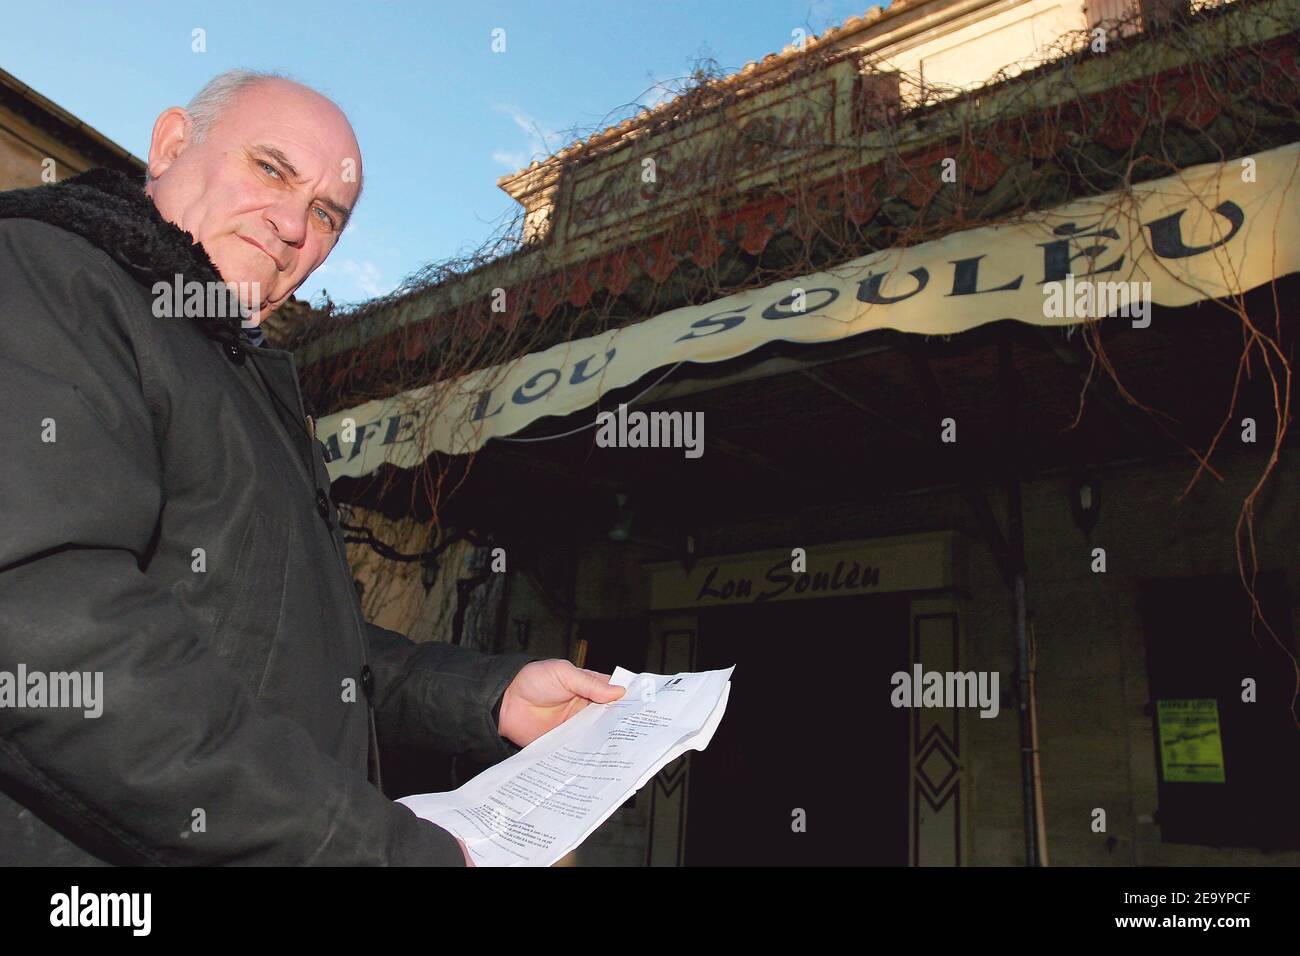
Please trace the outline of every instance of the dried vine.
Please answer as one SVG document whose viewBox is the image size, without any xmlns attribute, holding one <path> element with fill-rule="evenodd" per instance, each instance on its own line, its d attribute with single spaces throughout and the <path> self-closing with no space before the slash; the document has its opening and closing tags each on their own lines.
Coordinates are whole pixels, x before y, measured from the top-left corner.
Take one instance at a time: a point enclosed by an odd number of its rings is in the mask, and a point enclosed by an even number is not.
<svg viewBox="0 0 1300 956">
<path fill-rule="evenodd" d="M 565 342 L 599 334 L 665 311 L 829 268 L 872 251 L 920 244 L 958 231 L 1008 221 L 1078 198 L 1110 193 L 1126 203 L 1134 185 L 1204 163 L 1223 163 L 1300 139 L 1300 37 L 1293 4 L 1277 0 L 1242 0 L 1166 22 L 1155 32 L 1144 32 L 1135 20 L 1106 22 L 1104 52 L 1091 30 L 1065 35 L 1032 63 L 1011 65 L 973 92 L 945 89 L 864 59 L 858 62 L 853 101 L 855 136 L 832 138 L 814 124 L 802 126 L 794 139 L 772 127 L 737 128 L 718 154 L 697 158 L 687 205 L 660 232 L 577 263 L 562 261 L 547 241 L 527 241 L 523 208 L 473 254 L 425 266 L 389 295 L 345 309 L 326 304 L 287 346 L 316 359 L 304 367 L 304 389 L 321 409 L 338 410 L 419 386 L 448 381 Z M 759 91 L 777 88 L 808 99 L 810 116 L 822 108 L 817 83 L 827 67 L 855 54 L 835 44 L 834 31 L 799 54 L 727 76 L 712 61 L 703 62 L 666 103 L 556 155 L 563 190 L 586 168 L 619 148 L 640 159 L 639 143 L 654 144 L 656 135 L 734 122 L 738 108 Z M 1256 593 L 1255 505 L 1280 456 L 1289 425 L 1293 373 L 1274 281 L 1276 325 L 1268 329 L 1248 315 L 1242 296 L 1217 302 L 1241 324 L 1242 346 L 1233 393 L 1217 434 L 1205 450 L 1184 445 L 1197 465 L 1179 501 L 1206 475 L 1223 480 L 1210 463 L 1234 415 L 1243 381 L 1256 373 L 1267 376 L 1274 398 L 1276 431 L 1268 461 L 1241 507 L 1235 533 L 1239 575 L 1252 601 L 1253 616 L 1296 664 L 1294 655 L 1263 616 Z M 408 494 L 430 504 L 433 524 L 472 466 L 426 448 L 428 460 Z M 1078 424 L 1095 377 L 1109 377 L 1124 400 L 1168 432 L 1164 413 L 1143 403 L 1125 386 L 1102 346 L 1100 321 L 1081 326 L 1093 361 L 1079 396 Z M 738 193 L 734 175 L 739 163 L 769 156 L 773 176 L 751 189 Z M 958 184 L 943 184 L 936 170 L 950 156 L 963 172 Z M 1098 72 L 1113 65 L 1122 78 L 1099 88 Z M 492 288 L 505 288 L 506 311 L 492 311 Z M 672 202 L 671 170 L 654 201 Z M 440 415 L 436 392 L 425 415 Z M 1300 696 L 1300 665 L 1291 712 Z"/>
</svg>

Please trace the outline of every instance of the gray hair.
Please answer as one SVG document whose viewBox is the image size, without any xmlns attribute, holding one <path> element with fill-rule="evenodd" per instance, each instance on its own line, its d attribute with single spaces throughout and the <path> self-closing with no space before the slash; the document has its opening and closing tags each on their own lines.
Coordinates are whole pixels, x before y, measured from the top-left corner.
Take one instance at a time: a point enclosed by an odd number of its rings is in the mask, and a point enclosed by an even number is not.
<svg viewBox="0 0 1300 956">
<path fill-rule="evenodd" d="M 226 110 L 243 92 L 267 81 L 277 79 L 291 82 L 308 89 L 312 88 L 285 74 L 272 71 L 260 71 L 238 68 L 221 73 L 206 83 L 184 108 L 190 119 L 188 138 L 194 144 L 202 143 L 208 134 Z M 360 201 L 363 183 L 359 180 L 357 195 L 353 204 L 353 210 Z M 146 170 L 146 184 L 154 179 Z M 325 95 L 313 89 L 319 95 Z"/>
</svg>

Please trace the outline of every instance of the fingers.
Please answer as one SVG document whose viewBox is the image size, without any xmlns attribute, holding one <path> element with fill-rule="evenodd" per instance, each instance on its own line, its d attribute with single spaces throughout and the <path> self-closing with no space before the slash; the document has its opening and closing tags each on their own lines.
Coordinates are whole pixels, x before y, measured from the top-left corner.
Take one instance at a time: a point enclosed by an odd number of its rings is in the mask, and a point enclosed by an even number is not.
<svg viewBox="0 0 1300 956">
<path fill-rule="evenodd" d="M 625 692 L 625 688 L 609 684 L 610 675 L 582 668 L 574 668 L 571 689 L 588 699 L 600 703 L 607 703 L 621 698 Z"/>
</svg>

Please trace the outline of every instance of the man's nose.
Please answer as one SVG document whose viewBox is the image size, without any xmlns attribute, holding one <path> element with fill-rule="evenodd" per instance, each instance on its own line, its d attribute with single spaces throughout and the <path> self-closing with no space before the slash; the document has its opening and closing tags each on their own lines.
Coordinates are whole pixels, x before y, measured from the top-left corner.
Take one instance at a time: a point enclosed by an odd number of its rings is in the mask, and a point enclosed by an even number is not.
<svg viewBox="0 0 1300 956">
<path fill-rule="evenodd" d="M 290 202 L 278 203 L 267 210 L 266 218 L 280 240 L 286 244 L 295 248 L 301 246 L 306 235 L 309 206 L 303 203 Z"/>
</svg>

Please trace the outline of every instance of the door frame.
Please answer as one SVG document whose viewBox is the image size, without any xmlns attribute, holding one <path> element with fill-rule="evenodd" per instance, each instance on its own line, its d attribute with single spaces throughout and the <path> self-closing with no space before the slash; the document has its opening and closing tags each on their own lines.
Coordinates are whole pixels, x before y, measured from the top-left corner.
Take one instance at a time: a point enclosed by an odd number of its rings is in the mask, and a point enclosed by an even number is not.
<svg viewBox="0 0 1300 956">
<path fill-rule="evenodd" d="M 908 866 L 960 866 L 970 859 L 970 808 L 968 774 L 963 749 L 966 738 L 962 708 L 916 708 L 909 723 L 908 806 Z M 907 536 L 944 549 L 931 587 L 898 588 L 909 599 L 908 659 L 928 670 L 960 670 L 961 661 L 970 657 L 967 645 L 964 536 L 957 533 L 938 535 Z M 653 866 L 684 866 L 686 827 L 689 804 L 691 753 L 687 753 L 663 768 L 650 782 L 645 864 Z M 660 675 L 695 670 L 699 635 L 698 614 L 694 608 L 651 609 L 648 660 Z M 899 537 L 838 543 L 870 550 L 898 546 Z M 743 561 L 749 556 L 739 553 L 713 560 Z M 666 565 L 659 564 L 646 570 L 663 575 Z"/>
</svg>

